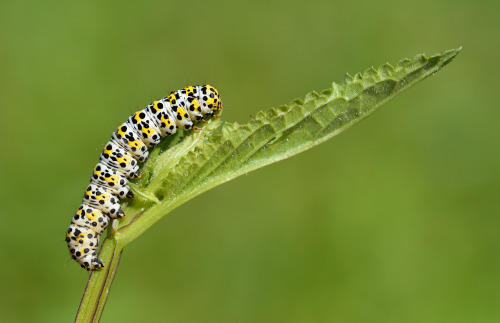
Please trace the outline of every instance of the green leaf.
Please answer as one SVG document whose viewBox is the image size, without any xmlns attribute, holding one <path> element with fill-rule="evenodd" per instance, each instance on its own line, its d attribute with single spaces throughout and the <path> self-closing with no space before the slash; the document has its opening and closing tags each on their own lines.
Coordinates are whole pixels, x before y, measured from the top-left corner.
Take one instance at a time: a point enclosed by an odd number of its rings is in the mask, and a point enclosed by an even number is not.
<svg viewBox="0 0 500 323">
<path fill-rule="evenodd" d="M 389 64 L 383 65 L 377 69 L 371 68 L 362 73 L 354 76 L 346 75 L 344 81 L 319 94 L 314 92 L 307 94 L 303 100 L 297 99 L 288 104 L 259 113 L 246 124 L 226 123 L 214 120 L 201 131 L 192 134 L 176 145 L 150 161 L 152 165 L 150 181 L 139 189 L 135 186 L 137 197 L 126 209 L 128 215 L 150 208 L 139 217 L 133 219 L 133 225 L 128 221 L 123 222 L 118 232 L 128 236 L 122 238 L 126 245 L 173 209 L 207 190 L 248 172 L 291 156 L 308 149 L 338 134 L 369 115 L 394 96 L 421 80 L 433 74 L 450 62 L 458 54 L 460 48 L 429 57 L 418 55 L 412 59 L 404 59 L 394 67 Z"/>
<path fill-rule="evenodd" d="M 89 286 L 93 280 L 109 284 L 116 270 L 122 249 L 175 208 L 204 192 L 225 182 L 264 166 L 289 157 L 315 146 L 347 129 L 376 110 L 386 102 L 419 81 L 435 73 L 452 61 L 461 48 L 428 57 L 421 55 L 400 61 L 396 66 L 385 64 L 377 69 L 371 68 L 355 76 L 346 75 L 343 81 L 320 93 L 313 92 L 306 95 L 303 100 L 297 99 L 288 104 L 259 113 L 246 124 L 224 123 L 219 119 L 213 119 L 202 130 L 169 138 L 151 151 L 151 158 L 142 168 L 144 176 L 139 182 L 130 184 L 136 196 L 124 209 L 127 216 L 122 222 L 114 221 L 99 257 L 107 263 L 104 269 L 91 275 Z M 102 288 L 98 297 L 89 292 L 85 294 L 80 308 L 94 308 L 108 297 L 109 288 Z M 100 317 L 101 307 L 97 312 L 93 317 Z M 80 311 L 77 318 L 86 314 Z"/>
</svg>

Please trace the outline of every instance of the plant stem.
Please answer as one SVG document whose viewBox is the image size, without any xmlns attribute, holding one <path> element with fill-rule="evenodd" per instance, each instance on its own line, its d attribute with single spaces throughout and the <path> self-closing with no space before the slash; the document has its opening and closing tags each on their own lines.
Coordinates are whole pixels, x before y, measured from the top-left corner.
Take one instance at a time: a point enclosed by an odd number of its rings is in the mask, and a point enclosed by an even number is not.
<svg viewBox="0 0 500 323">
<path fill-rule="evenodd" d="M 114 279 L 119 265 L 123 248 L 120 244 L 118 244 L 114 236 L 109 236 L 104 240 L 100 255 L 104 259 L 110 259 L 105 265 L 104 269 L 97 271 L 93 271 L 90 276 L 84 293 L 74 322 L 99 322 L 103 311 Z"/>
</svg>

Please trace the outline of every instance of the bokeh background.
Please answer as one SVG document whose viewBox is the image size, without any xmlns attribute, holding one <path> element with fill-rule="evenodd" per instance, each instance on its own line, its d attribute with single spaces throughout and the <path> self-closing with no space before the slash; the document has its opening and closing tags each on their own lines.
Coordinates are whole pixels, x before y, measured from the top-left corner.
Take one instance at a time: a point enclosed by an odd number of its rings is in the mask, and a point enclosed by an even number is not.
<svg viewBox="0 0 500 323">
<path fill-rule="evenodd" d="M 464 48 L 452 64 L 393 100 L 365 121 L 318 147 L 225 184 L 178 208 L 126 248 L 102 320 L 106 322 L 500 322 L 500 248 L 499 149 L 498 60 L 499 2 L 484 1 L 255 1 L 249 2 L 223 1 L 15 1 L 0 1 L 0 132 L 2 140 L 0 188 L 0 322 L 67 322 L 73 320 L 89 275 L 69 259 L 63 236 L 85 188 L 100 151 L 117 125 L 154 99 L 187 85 L 211 83 L 220 90 L 225 107 L 223 120 L 245 122 L 259 111 L 288 102 L 313 90 L 323 90 L 345 75 L 421 53 L 431 54 L 460 46 Z"/>
</svg>

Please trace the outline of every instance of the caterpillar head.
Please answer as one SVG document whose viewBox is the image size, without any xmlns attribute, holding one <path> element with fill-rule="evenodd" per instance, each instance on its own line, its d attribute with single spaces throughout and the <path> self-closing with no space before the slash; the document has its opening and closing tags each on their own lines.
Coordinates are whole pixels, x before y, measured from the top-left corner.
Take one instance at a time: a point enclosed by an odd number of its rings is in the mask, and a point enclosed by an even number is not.
<svg viewBox="0 0 500 323">
<path fill-rule="evenodd" d="M 212 114 L 216 113 L 222 110 L 223 106 L 222 105 L 221 99 L 218 92 L 213 86 L 209 85 L 204 85 L 201 89 L 202 94 L 201 95 L 202 100 L 206 102 L 208 108 L 211 110 Z"/>
</svg>

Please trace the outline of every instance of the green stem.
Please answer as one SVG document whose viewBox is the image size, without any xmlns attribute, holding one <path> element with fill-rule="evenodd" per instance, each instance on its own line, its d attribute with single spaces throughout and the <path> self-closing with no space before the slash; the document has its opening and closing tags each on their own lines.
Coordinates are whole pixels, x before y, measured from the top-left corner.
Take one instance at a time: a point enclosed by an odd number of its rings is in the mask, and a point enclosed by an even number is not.
<svg viewBox="0 0 500 323">
<path fill-rule="evenodd" d="M 90 276 L 84 293 L 74 322 L 99 322 L 107 300 L 114 279 L 120 262 L 123 246 L 117 243 L 117 242 L 112 235 L 104 240 L 99 257 L 105 259 L 110 259 L 103 270 L 93 271 Z"/>
</svg>

